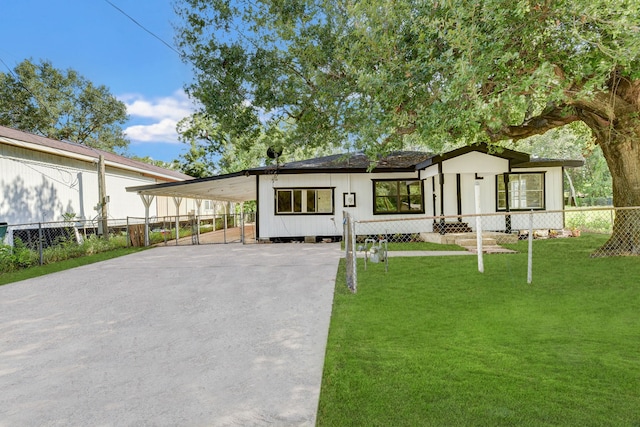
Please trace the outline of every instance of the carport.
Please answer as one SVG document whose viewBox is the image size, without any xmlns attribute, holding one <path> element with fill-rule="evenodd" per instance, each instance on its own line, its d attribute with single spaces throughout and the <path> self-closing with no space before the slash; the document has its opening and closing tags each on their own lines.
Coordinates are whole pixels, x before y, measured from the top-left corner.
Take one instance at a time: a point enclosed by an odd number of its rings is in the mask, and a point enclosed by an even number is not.
<svg viewBox="0 0 640 427">
<path fill-rule="evenodd" d="M 149 209 L 155 197 L 159 196 L 172 197 L 177 212 L 184 198 L 190 198 L 195 200 L 199 216 L 202 200 L 213 200 L 227 202 L 240 203 L 242 208 L 244 202 L 257 199 L 258 177 L 254 172 L 246 170 L 240 172 L 185 181 L 156 184 L 143 186 L 127 187 L 127 192 L 136 192 L 140 197 L 145 207 L 145 217 L 144 238 L 145 246 L 149 246 L 149 224 L 150 218 Z M 256 214 L 256 235 L 258 235 L 257 224 L 258 211 Z M 176 217 L 176 228 L 178 228 L 178 217 Z"/>
</svg>

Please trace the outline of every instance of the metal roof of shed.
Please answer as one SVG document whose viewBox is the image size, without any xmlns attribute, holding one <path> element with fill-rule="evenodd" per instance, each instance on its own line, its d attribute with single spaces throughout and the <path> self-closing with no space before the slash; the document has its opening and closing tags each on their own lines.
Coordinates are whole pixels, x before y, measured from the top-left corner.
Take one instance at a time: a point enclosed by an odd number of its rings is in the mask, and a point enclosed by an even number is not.
<svg viewBox="0 0 640 427">
<path fill-rule="evenodd" d="M 43 152 L 66 158 L 70 158 L 85 161 L 97 161 L 100 155 L 104 156 L 107 166 L 133 171 L 164 181 L 181 181 L 193 179 L 192 177 L 178 171 L 164 168 L 132 159 L 110 152 L 71 142 L 62 141 L 7 127 L 0 126 L 0 143 L 19 147 L 30 150 Z"/>
</svg>

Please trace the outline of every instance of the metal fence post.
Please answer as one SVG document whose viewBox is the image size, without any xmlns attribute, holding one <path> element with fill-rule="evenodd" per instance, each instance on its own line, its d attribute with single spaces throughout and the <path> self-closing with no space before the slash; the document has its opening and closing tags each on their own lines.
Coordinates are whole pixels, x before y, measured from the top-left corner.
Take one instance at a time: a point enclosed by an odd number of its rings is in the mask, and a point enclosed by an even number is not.
<svg viewBox="0 0 640 427">
<path fill-rule="evenodd" d="M 244 212 L 241 212 L 240 214 L 240 218 L 241 236 L 241 240 L 242 244 L 245 244 L 245 223 Z"/>
<path fill-rule="evenodd" d="M 42 265 L 44 264 L 43 249 L 43 236 L 42 223 L 38 222 L 38 242 L 39 260 L 39 264 Z"/>
<path fill-rule="evenodd" d="M 482 228 L 481 209 L 480 188 L 480 184 L 477 180 L 475 183 L 475 198 L 476 220 L 476 239 L 477 249 L 478 267 L 478 271 L 482 273 L 484 272 L 483 253 Z"/>
<path fill-rule="evenodd" d="M 530 284 L 532 283 L 532 254 L 533 232 L 533 210 L 530 211 L 529 218 L 529 224 L 528 247 L 528 262 L 527 279 L 527 283 Z"/>
<path fill-rule="evenodd" d="M 357 292 L 357 267 L 356 244 L 356 227 L 355 222 L 351 216 L 349 216 L 351 224 L 351 247 L 352 251 L 351 255 L 352 259 L 352 292 L 355 293 Z"/>
</svg>

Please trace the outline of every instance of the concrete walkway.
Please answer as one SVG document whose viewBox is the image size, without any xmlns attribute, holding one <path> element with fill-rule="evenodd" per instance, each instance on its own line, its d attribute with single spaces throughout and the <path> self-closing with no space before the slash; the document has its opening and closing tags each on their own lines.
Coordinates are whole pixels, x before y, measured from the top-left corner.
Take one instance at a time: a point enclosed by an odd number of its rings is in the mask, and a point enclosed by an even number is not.
<svg viewBox="0 0 640 427">
<path fill-rule="evenodd" d="M 342 255 L 338 244 L 304 244 L 236 245 L 164 247 L 0 287 L 0 426 L 313 426 L 315 422 L 338 258 Z"/>
</svg>

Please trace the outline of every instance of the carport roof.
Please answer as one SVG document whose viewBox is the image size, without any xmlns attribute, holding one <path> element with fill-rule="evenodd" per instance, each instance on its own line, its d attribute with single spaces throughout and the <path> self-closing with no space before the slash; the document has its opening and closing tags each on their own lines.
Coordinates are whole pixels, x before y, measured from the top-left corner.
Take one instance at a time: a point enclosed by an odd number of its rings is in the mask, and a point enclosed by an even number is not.
<svg viewBox="0 0 640 427">
<path fill-rule="evenodd" d="M 214 200 L 236 202 L 241 202 L 256 199 L 257 193 L 256 177 L 249 170 L 236 173 L 203 178 L 180 182 L 164 183 L 151 185 L 131 187 L 127 187 L 127 191 L 134 192 L 143 195 L 183 197 L 206 200 Z"/>
</svg>

